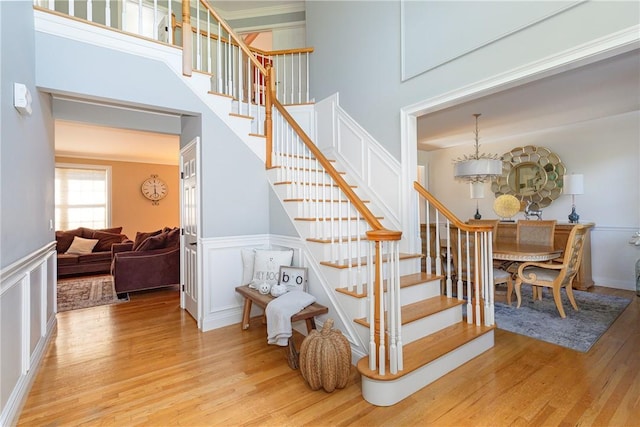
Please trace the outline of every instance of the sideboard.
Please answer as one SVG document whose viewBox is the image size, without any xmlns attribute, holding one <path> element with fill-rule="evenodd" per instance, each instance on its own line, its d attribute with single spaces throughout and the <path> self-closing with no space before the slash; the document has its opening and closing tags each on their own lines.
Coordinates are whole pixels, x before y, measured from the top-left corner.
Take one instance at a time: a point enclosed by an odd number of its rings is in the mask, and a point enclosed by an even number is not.
<svg viewBox="0 0 640 427">
<path fill-rule="evenodd" d="M 583 256 L 579 270 L 573 282 L 573 289 L 586 290 L 594 286 L 592 275 L 591 255 L 590 232 L 595 223 L 580 223 L 588 227 L 583 252 Z M 554 248 L 564 250 L 571 231 L 576 224 L 565 222 L 558 222 L 555 227 L 554 244 Z M 500 222 L 498 226 L 497 237 L 498 241 L 516 241 L 516 222 Z"/>
</svg>

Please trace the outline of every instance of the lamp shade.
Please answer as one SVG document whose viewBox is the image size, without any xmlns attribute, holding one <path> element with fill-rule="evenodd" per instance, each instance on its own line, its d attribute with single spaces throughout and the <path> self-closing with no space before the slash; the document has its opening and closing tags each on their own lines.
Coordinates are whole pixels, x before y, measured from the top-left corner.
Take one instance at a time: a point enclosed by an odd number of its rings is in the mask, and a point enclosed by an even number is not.
<svg viewBox="0 0 640 427">
<path fill-rule="evenodd" d="M 459 179 L 466 179 L 470 181 L 483 181 L 487 178 L 492 176 L 501 175 L 502 171 L 502 160 L 481 158 L 479 159 L 471 159 L 455 163 L 454 168 L 454 176 Z"/>
<path fill-rule="evenodd" d="M 569 175 L 564 175 L 563 177 L 564 189 L 564 193 L 570 195 L 579 195 L 584 194 L 584 182 L 582 174 L 573 174 Z"/>
<path fill-rule="evenodd" d="M 485 197 L 484 191 L 485 187 L 483 182 L 472 182 L 468 185 L 470 185 L 470 198 L 473 199 L 481 199 Z"/>
</svg>

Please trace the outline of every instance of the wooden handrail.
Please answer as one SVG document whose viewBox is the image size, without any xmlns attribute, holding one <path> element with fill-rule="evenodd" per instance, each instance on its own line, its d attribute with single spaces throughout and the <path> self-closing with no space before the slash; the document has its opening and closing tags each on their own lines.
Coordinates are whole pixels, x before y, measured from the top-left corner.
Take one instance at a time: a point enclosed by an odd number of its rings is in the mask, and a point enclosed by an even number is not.
<svg viewBox="0 0 640 427">
<path fill-rule="evenodd" d="M 462 221 L 431 194 L 418 182 L 414 180 L 414 189 L 441 213 L 460 230 L 472 232 L 486 232 L 493 231 L 493 227 L 491 225 L 475 224 L 467 224 Z"/>
<path fill-rule="evenodd" d="M 289 124 L 300 137 L 309 150 L 340 188 L 373 230 L 385 230 L 378 220 L 355 193 L 330 162 L 316 146 L 309 137 L 288 112 L 282 104 L 274 97 L 272 103 Z"/>
<path fill-rule="evenodd" d="M 221 18 L 209 4 L 203 0 L 199 0 L 202 5 L 211 13 L 230 36 L 237 42 L 239 47 L 250 59 L 254 66 L 259 69 L 263 76 L 267 76 L 267 71 L 264 65 L 259 62 L 251 50 L 233 30 L 226 22 L 225 20 Z"/>
</svg>

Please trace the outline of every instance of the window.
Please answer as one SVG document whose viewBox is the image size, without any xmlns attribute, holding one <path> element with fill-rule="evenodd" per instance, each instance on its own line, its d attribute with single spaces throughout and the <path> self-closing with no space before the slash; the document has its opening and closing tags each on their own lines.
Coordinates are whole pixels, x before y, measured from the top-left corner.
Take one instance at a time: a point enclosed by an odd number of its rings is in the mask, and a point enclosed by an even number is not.
<svg viewBox="0 0 640 427">
<path fill-rule="evenodd" d="M 111 167 L 99 165 L 57 164 L 55 170 L 55 214 L 56 230 L 65 230 L 83 227 L 98 229 L 110 227 L 110 191 Z"/>
</svg>

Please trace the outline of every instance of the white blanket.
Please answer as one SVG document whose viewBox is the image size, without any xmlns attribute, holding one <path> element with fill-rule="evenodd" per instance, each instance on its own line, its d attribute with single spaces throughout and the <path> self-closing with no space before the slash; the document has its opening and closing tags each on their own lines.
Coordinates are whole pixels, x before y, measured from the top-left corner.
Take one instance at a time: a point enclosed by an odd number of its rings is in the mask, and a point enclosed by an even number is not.
<svg viewBox="0 0 640 427">
<path fill-rule="evenodd" d="M 299 290 L 293 290 L 282 295 L 276 298 L 267 304 L 265 312 L 267 320 L 268 344 L 273 344 L 281 346 L 288 346 L 288 340 L 292 335 L 291 317 L 317 300 L 314 296 Z"/>
</svg>

